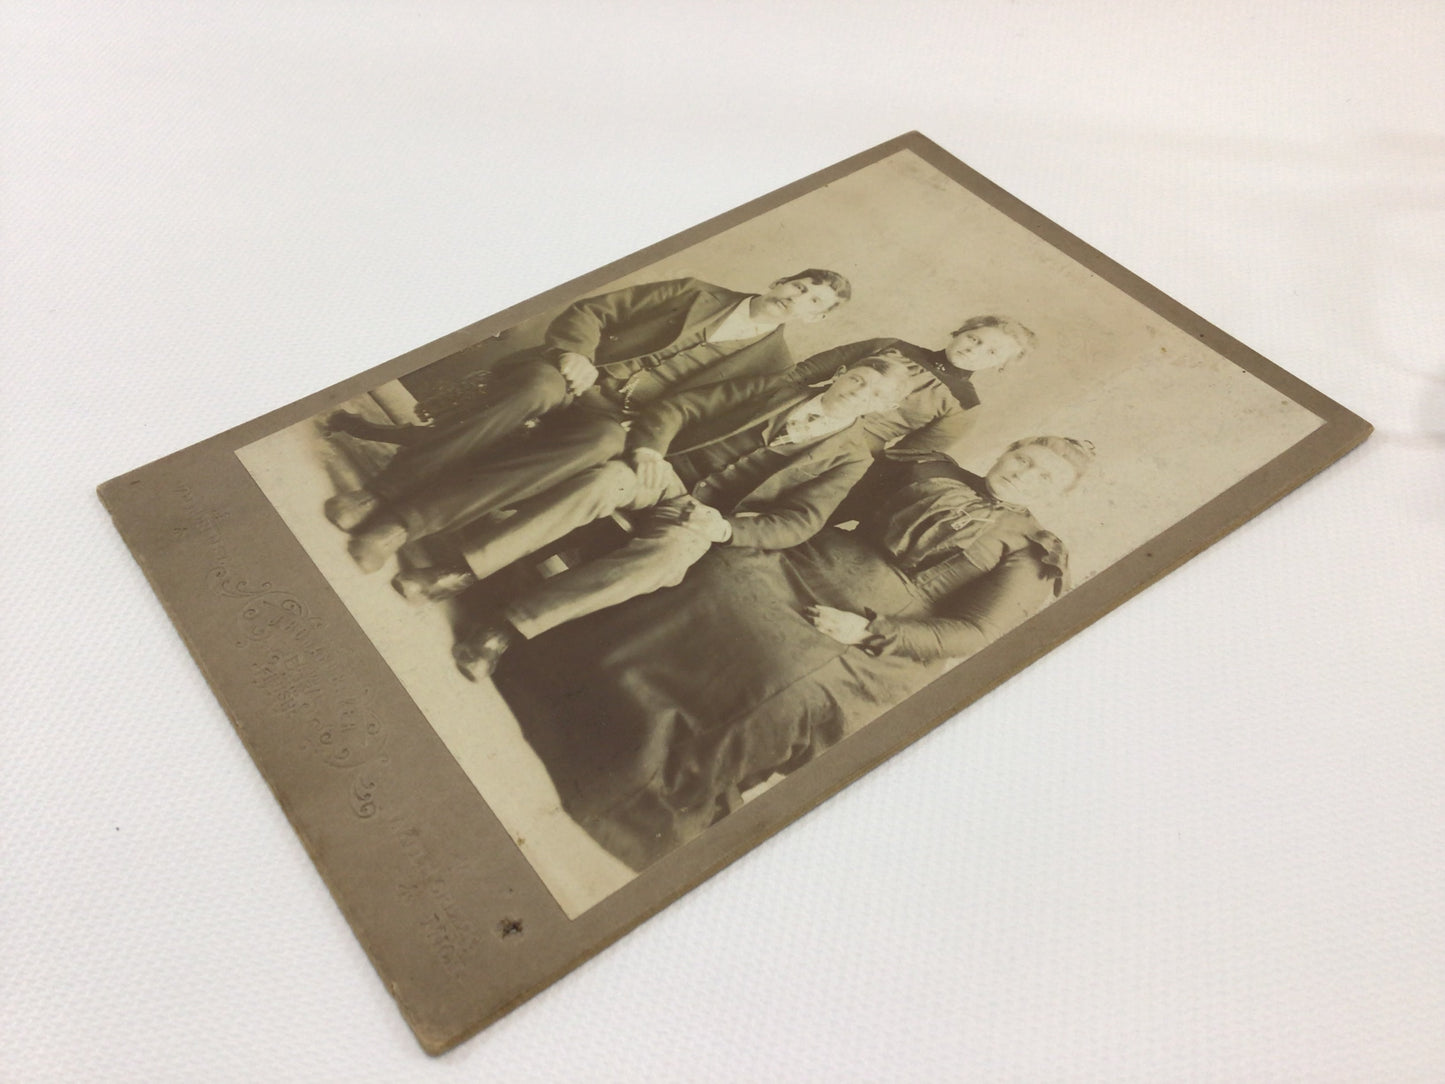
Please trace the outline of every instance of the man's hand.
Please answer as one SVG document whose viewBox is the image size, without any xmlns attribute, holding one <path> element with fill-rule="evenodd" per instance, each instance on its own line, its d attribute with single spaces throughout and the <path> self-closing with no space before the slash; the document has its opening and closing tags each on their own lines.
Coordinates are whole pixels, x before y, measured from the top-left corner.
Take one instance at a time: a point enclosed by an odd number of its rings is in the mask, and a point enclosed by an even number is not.
<svg viewBox="0 0 1445 1084">
<path fill-rule="evenodd" d="M 844 644 L 855 645 L 862 643 L 868 638 L 870 621 L 867 617 L 825 606 L 812 606 L 806 608 L 804 612 L 809 621 L 822 633 Z"/>
<path fill-rule="evenodd" d="M 631 452 L 630 457 L 637 480 L 637 506 L 645 506 L 655 503 L 659 498 L 663 488 L 668 480 L 669 469 L 661 453 L 652 448 L 636 448 Z"/>
<path fill-rule="evenodd" d="M 691 497 L 682 497 L 664 501 L 653 509 L 652 515 L 662 522 L 682 526 L 714 543 L 724 543 L 732 537 L 732 526 L 718 510 Z"/>
<path fill-rule="evenodd" d="M 686 525 L 710 541 L 720 544 L 729 541 L 732 536 L 732 526 L 716 508 L 694 500 L 691 507 L 691 513 Z"/>
<path fill-rule="evenodd" d="M 598 377 L 598 370 L 591 360 L 581 354 L 573 352 L 564 352 L 558 357 L 557 366 L 567 384 L 569 392 L 574 396 L 580 395 L 594 385 Z"/>
</svg>

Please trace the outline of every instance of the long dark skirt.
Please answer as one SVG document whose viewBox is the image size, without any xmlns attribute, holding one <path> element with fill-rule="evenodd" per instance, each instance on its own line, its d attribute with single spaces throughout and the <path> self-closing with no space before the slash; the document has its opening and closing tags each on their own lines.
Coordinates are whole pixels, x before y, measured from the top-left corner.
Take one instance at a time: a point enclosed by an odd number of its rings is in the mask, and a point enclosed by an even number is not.
<svg viewBox="0 0 1445 1084">
<path fill-rule="evenodd" d="M 511 650 L 498 674 L 499 686 L 557 786 L 564 808 L 606 848 L 637 870 L 691 838 L 736 806 L 743 789 L 799 767 L 933 678 L 943 667 L 894 657 L 873 657 L 821 634 L 805 619 L 804 609 L 815 604 L 901 616 L 926 611 L 926 605 L 884 555 L 847 533 L 829 528 L 809 544 L 779 553 L 717 548 L 692 569 L 683 583 L 579 620 Z"/>
</svg>

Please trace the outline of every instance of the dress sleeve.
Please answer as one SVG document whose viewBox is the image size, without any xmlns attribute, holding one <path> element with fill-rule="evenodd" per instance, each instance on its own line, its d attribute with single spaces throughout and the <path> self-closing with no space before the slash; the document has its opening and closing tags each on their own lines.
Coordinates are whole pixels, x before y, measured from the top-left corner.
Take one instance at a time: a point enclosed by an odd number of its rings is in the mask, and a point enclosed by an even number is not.
<svg viewBox="0 0 1445 1084">
<path fill-rule="evenodd" d="M 939 397 L 937 413 L 925 424 L 906 435 L 889 450 L 893 458 L 906 458 L 909 454 L 926 453 L 949 453 L 960 445 L 971 424 L 966 411 L 946 389 Z"/>
<path fill-rule="evenodd" d="M 804 483 L 767 501 L 760 512 L 745 511 L 726 517 L 732 529 L 729 545 L 767 550 L 781 550 L 803 543 L 816 535 L 850 490 L 866 472 L 871 460 L 864 449 L 854 456 L 841 458 L 826 470 Z M 743 501 L 739 508 L 747 510 L 748 502 Z"/>
<path fill-rule="evenodd" d="M 873 339 L 840 346 L 815 354 L 795 365 L 790 374 L 798 383 L 808 385 L 831 379 L 839 368 L 853 364 L 882 350 L 896 342 L 891 339 Z"/>
<path fill-rule="evenodd" d="M 939 602 L 934 616 L 923 618 L 892 618 L 870 614 L 869 638 L 858 646 L 872 655 L 899 654 L 922 662 L 943 658 L 964 658 L 977 652 L 1037 612 L 1053 594 L 1056 575 L 1032 546 L 1009 554 L 995 568 Z"/>
</svg>

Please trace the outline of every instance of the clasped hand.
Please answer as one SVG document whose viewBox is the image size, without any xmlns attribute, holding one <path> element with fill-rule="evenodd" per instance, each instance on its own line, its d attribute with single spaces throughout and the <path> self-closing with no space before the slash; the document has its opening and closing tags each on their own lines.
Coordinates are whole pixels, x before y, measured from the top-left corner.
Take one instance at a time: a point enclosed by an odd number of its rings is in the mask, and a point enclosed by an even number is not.
<svg viewBox="0 0 1445 1084">
<path fill-rule="evenodd" d="M 598 370 L 595 364 L 584 355 L 574 352 L 564 352 L 558 357 L 557 366 L 567 384 L 568 390 L 574 397 L 580 395 L 594 385 L 598 377 Z"/>
<path fill-rule="evenodd" d="M 719 510 L 690 497 L 665 502 L 655 507 L 652 514 L 661 519 L 679 524 L 715 543 L 726 543 L 732 536 L 732 527 Z"/>
</svg>

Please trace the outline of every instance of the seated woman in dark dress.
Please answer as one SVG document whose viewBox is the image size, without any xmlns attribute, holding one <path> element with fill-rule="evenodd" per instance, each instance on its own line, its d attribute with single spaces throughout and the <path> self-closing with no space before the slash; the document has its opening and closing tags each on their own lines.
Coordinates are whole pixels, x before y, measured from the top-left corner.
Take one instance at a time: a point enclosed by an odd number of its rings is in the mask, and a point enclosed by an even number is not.
<svg viewBox="0 0 1445 1084">
<path fill-rule="evenodd" d="M 495 679 L 554 781 L 565 809 L 608 850 L 639 870 L 735 808 L 743 791 L 775 774 L 794 770 L 1030 616 L 1062 590 L 1067 563 L 1062 543 L 1035 520 L 1026 505 L 1071 490 L 1093 457 L 1091 445 L 1067 438 L 1040 437 L 1012 445 L 982 478 L 938 452 L 894 461 L 856 531 L 827 528 L 807 543 L 785 551 L 715 548 L 681 584 L 594 615 L 530 641 L 500 669 Z"/>
</svg>

